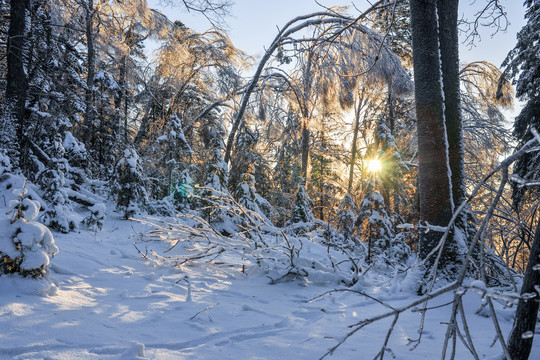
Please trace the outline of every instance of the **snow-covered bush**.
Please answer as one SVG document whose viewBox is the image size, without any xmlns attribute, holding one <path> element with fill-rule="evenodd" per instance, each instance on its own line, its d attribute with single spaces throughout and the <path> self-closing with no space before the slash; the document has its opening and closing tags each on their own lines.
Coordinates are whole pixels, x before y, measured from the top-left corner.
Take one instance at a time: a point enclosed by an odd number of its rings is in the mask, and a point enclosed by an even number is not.
<svg viewBox="0 0 540 360">
<path fill-rule="evenodd" d="M 0 270 L 4 273 L 19 273 L 25 276 L 39 277 L 45 275 L 50 262 L 49 255 L 54 256 L 58 251 L 52 234 L 48 227 L 35 221 L 39 213 L 40 203 L 27 197 L 27 188 L 22 189 L 17 189 L 12 192 L 20 197 L 16 200 L 10 201 L 9 208 L 12 213 L 11 218 L 4 218 L 0 219 Z"/>
</svg>

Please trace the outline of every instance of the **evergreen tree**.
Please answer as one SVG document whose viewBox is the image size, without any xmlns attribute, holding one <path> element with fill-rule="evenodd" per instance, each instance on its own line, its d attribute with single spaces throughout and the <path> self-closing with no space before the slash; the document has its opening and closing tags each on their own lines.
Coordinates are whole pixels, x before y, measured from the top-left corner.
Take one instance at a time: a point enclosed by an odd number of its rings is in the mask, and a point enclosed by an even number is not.
<svg viewBox="0 0 540 360">
<path fill-rule="evenodd" d="M 18 196 L 18 199 L 10 201 L 10 210 L 12 214 L 10 219 L 1 219 L 0 230 L 0 271 L 4 273 L 19 273 L 24 276 L 40 277 L 45 275 L 50 262 L 49 255 L 54 256 L 58 251 L 52 233 L 46 226 L 35 221 L 39 214 L 40 203 L 27 197 L 27 190 L 24 186 L 23 189 L 16 189 L 13 193 Z"/>
<path fill-rule="evenodd" d="M 122 153 L 122 155 L 116 165 L 116 183 L 114 191 L 116 194 L 116 200 L 117 208 L 124 213 L 123 218 L 127 219 L 133 216 L 138 210 L 138 204 L 146 203 L 147 196 L 146 189 L 144 185 L 144 176 L 140 157 L 134 148 L 127 148 Z"/>
<path fill-rule="evenodd" d="M 261 197 L 257 192 L 255 186 L 255 177 L 251 173 L 252 171 L 250 166 L 247 173 L 243 174 L 241 182 L 237 185 L 237 189 L 235 193 L 235 198 L 240 205 L 260 215 L 264 221 L 268 222 L 272 211 L 271 206 L 268 201 Z"/>
<path fill-rule="evenodd" d="M 342 233 L 346 242 L 352 239 L 354 232 L 354 226 L 357 215 L 355 214 L 358 210 L 350 194 L 345 194 L 339 205 L 336 217 L 336 221 L 338 230 Z"/>
<path fill-rule="evenodd" d="M 392 227 L 392 222 L 385 205 L 384 199 L 378 189 L 382 185 L 380 181 L 374 177 L 370 179 L 364 198 L 361 203 L 359 209 L 359 214 L 356 220 L 355 224 L 359 229 L 360 235 L 363 240 L 368 243 L 368 248 L 367 261 L 370 262 L 374 256 L 381 254 L 390 247 L 391 241 L 394 235 Z"/>
<path fill-rule="evenodd" d="M 229 210 L 230 206 L 228 187 L 229 176 L 227 164 L 224 162 L 222 152 L 224 145 L 221 131 L 214 129 L 210 129 L 207 135 L 211 137 L 209 144 L 210 148 L 210 160 L 207 169 L 203 187 L 199 194 L 203 217 L 210 223 L 217 227 L 220 231 L 224 231 L 230 234 L 233 229 L 227 228 L 228 229 L 221 228 L 224 224 L 226 227 L 231 215 Z"/>
<path fill-rule="evenodd" d="M 164 181 L 168 188 L 174 187 L 181 179 L 176 179 L 179 175 L 182 176 L 189 161 L 194 154 L 183 132 L 182 123 L 179 117 L 176 114 L 171 116 L 163 135 L 157 138 L 154 151 L 161 156 L 159 160 L 159 164 L 164 173 Z M 187 172 L 185 175 L 190 176 Z"/>
<path fill-rule="evenodd" d="M 291 216 L 286 225 L 289 225 L 305 223 L 309 223 L 314 222 L 315 218 L 312 212 L 313 202 L 309 197 L 304 186 L 300 184 L 297 191 L 296 198 L 296 202 L 291 212 Z"/>
<path fill-rule="evenodd" d="M 194 181 L 191 177 L 188 169 L 183 170 L 173 186 L 172 191 L 172 196 L 174 200 L 177 210 L 180 211 L 190 210 L 192 208 L 194 191 Z"/>
<path fill-rule="evenodd" d="M 523 3 L 527 6 L 526 16 L 528 23 L 519 31 L 517 45 L 508 55 L 503 64 L 506 68 L 506 72 L 512 77 L 517 77 L 516 88 L 517 96 L 527 102 L 514 122 L 514 134 L 518 139 L 518 146 L 522 145 L 532 138 L 531 128 L 540 131 L 540 0 L 527 0 Z M 529 358 L 533 342 L 533 336 L 523 336 L 527 332 L 534 334 L 537 321 L 539 306 L 537 299 L 540 294 L 540 273 L 537 268 L 540 260 L 540 223 L 537 223 L 534 240 L 530 247 L 530 254 L 521 291 L 522 295 L 534 293 L 536 298 L 523 297 L 519 300 L 512 330 L 508 342 L 508 350 L 512 360 L 525 360 Z M 527 153 L 519 159 L 514 170 L 519 175 L 527 181 L 533 180 L 537 181 L 540 177 L 540 156 L 538 151 Z M 515 205 L 523 201 L 526 194 L 525 189 L 517 187 L 514 192 Z M 531 194 L 531 198 L 536 201 L 538 197 L 538 185 L 529 187 Z"/>
<path fill-rule="evenodd" d="M 269 192 L 270 177 L 269 172 L 270 172 L 268 162 L 263 155 L 257 151 L 257 146 L 260 139 L 260 134 L 256 131 L 251 130 L 247 124 L 243 124 L 236 139 L 235 152 L 231 162 L 231 167 L 229 185 L 230 189 L 237 189 L 240 183 L 244 181 L 245 174 L 249 173 L 255 178 L 255 187 L 259 193 L 266 194 Z"/>
<path fill-rule="evenodd" d="M 43 196 L 47 201 L 47 208 L 45 212 L 43 220 L 46 225 L 52 229 L 65 233 L 76 229 L 77 225 L 74 219 L 74 213 L 68 194 L 64 174 L 68 166 L 67 161 L 64 156 L 64 149 L 60 140 L 57 135 L 57 139 L 53 139 L 53 144 L 49 148 L 51 156 L 44 171 L 38 173 L 36 176 L 44 192 Z"/>
<path fill-rule="evenodd" d="M 82 222 L 87 226 L 88 230 L 95 231 L 99 231 L 103 229 L 106 208 L 105 204 L 101 203 L 97 203 L 89 208 L 90 215 L 85 218 Z"/>
<path fill-rule="evenodd" d="M 515 118 L 514 127 L 514 135 L 518 140 L 518 147 L 523 145 L 533 137 L 530 129 L 534 128 L 540 132 L 540 2 L 536 0 L 527 0 L 523 3 L 527 6 L 526 16 L 527 22 L 517 35 L 517 43 L 514 49 L 510 51 L 503 64 L 507 76 L 515 79 L 516 89 L 516 94 L 525 104 L 519 115 Z M 538 152 L 529 152 L 517 161 L 514 170 L 518 175 L 526 180 L 540 179 L 540 156 Z M 513 195 L 517 205 L 522 199 L 527 188 L 534 194 L 538 194 L 538 186 L 515 188 Z"/>
</svg>

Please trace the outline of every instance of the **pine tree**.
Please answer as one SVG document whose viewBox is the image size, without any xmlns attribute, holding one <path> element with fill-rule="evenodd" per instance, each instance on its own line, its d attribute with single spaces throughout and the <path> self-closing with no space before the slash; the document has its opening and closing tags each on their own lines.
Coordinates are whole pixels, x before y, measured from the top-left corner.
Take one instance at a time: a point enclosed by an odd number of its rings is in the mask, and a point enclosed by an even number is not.
<svg viewBox="0 0 540 360">
<path fill-rule="evenodd" d="M 360 235 L 363 240 L 368 243 L 368 248 L 367 261 L 371 262 L 373 257 L 381 254 L 390 247 L 391 241 L 394 235 L 393 231 L 391 218 L 388 214 L 384 200 L 378 188 L 383 186 L 379 180 L 373 177 L 369 182 L 364 198 L 361 203 L 359 209 L 359 214 L 356 220 L 355 224 L 359 229 Z"/>
<path fill-rule="evenodd" d="M 527 23 L 518 34 L 518 42 L 516 46 L 508 55 L 503 64 L 511 77 L 517 77 L 516 93 L 526 104 L 516 119 L 514 125 L 514 133 L 518 140 L 518 147 L 532 138 L 531 128 L 540 131 L 540 0 L 526 0 L 524 4 L 528 7 L 526 13 Z M 540 273 L 537 269 L 540 259 L 540 223 L 537 223 L 534 240 L 530 248 L 530 254 L 521 291 L 521 295 L 533 293 L 537 296 L 532 299 L 521 298 L 518 303 L 513 327 L 508 342 L 508 350 L 512 360 L 525 360 L 529 357 L 533 342 L 533 336 L 523 336 L 527 332 L 534 334 L 537 321 L 537 317 L 540 304 L 537 300 L 540 295 Z M 517 174 L 526 180 L 538 180 L 540 176 L 540 156 L 538 151 L 527 153 L 518 161 L 514 170 Z M 525 199 L 525 189 L 516 188 L 514 192 L 515 205 L 519 203 Z M 538 185 L 530 189 L 532 199 L 536 200 L 538 196 Z"/>
<path fill-rule="evenodd" d="M 315 218 L 312 211 L 313 201 L 309 197 L 304 186 L 300 184 L 297 191 L 296 197 L 296 201 L 295 205 L 291 211 L 291 216 L 286 225 L 300 224 L 304 223 L 305 224 L 313 222 Z"/>
<path fill-rule="evenodd" d="M 540 132 L 540 2 L 536 0 L 527 0 L 523 3 L 528 7 L 525 15 L 527 22 L 517 35 L 517 44 L 504 61 L 505 75 L 515 79 L 517 97 L 524 101 L 525 105 L 514 121 L 514 135 L 518 140 L 518 147 L 523 145 L 533 137 L 530 129 L 534 128 Z M 514 170 L 518 175 L 526 180 L 540 179 L 540 156 L 538 152 L 529 152 L 517 161 Z M 517 205 L 523 197 L 527 188 L 533 194 L 538 194 L 538 186 L 533 187 L 515 188 L 514 197 Z"/>
<path fill-rule="evenodd" d="M 174 200 L 176 207 L 178 211 L 182 211 L 191 210 L 193 203 L 194 188 L 195 182 L 191 177 L 188 169 L 184 169 L 181 173 L 174 184 L 172 190 L 172 196 Z"/>
<path fill-rule="evenodd" d="M 357 215 L 355 214 L 358 210 L 350 194 L 345 194 L 339 205 L 338 210 L 336 216 L 336 221 L 338 230 L 343 234 L 345 242 L 347 242 L 352 239 L 354 232 L 354 226 Z"/>
<path fill-rule="evenodd" d="M 36 176 L 44 192 L 43 196 L 47 203 L 47 208 L 43 220 L 46 225 L 52 229 L 61 232 L 66 233 L 77 228 L 76 222 L 73 218 L 74 213 L 68 194 L 64 174 L 68 166 L 67 161 L 64 156 L 64 149 L 61 142 L 58 138 L 52 140 L 53 144 L 49 148 L 51 156 L 44 171 L 40 172 Z"/>
<path fill-rule="evenodd" d="M 102 230 L 104 224 L 106 207 L 104 203 L 98 203 L 89 208 L 90 215 L 85 218 L 82 222 L 87 226 L 88 230 L 93 231 L 98 231 Z"/>
<path fill-rule="evenodd" d="M 268 201 L 261 197 L 257 192 L 255 186 L 255 177 L 251 173 L 252 171 L 250 166 L 247 173 L 243 174 L 241 182 L 237 185 L 237 189 L 235 193 L 235 197 L 238 203 L 245 208 L 257 213 L 266 222 L 270 222 L 271 206 Z"/>
<path fill-rule="evenodd" d="M 116 165 L 116 183 L 114 191 L 116 194 L 116 200 L 117 208 L 124 213 L 123 218 L 127 219 L 133 216 L 138 210 L 138 205 L 146 203 L 147 197 L 147 193 L 144 184 L 144 176 L 140 157 L 134 148 L 127 148 L 122 153 L 122 155 Z"/>
<path fill-rule="evenodd" d="M 199 194 L 200 202 L 203 217 L 209 222 L 221 230 L 225 231 L 230 234 L 232 229 L 223 229 L 220 227 L 227 222 L 231 215 L 228 209 L 230 204 L 229 199 L 230 195 L 228 191 L 228 185 L 229 177 L 227 164 L 224 162 L 222 152 L 224 145 L 222 138 L 222 134 L 220 130 L 212 129 L 208 135 L 212 138 L 209 143 L 210 149 L 210 160 L 207 169 L 203 187 Z"/>
<path fill-rule="evenodd" d="M 18 196 L 18 200 L 12 200 L 9 205 L 12 215 L 10 219 L 2 219 L 0 226 L 0 271 L 4 273 L 19 273 L 24 276 L 40 277 L 46 275 L 50 261 L 49 256 L 54 256 L 59 250 L 55 244 L 53 236 L 51 232 L 46 226 L 35 221 L 39 214 L 40 205 L 39 202 L 30 199 L 27 195 L 28 190 L 24 186 L 23 189 L 16 189 L 13 193 Z"/>
<path fill-rule="evenodd" d="M 168 188 L 174 187 L 178 182 L 176 179 L 179 175 L 184 174 L 185 169 L 193 155 L 193 152 L 183 132 L 182 123 L 178 116 L 174 113 L 170 118 L 166 126 L 164 134 L 157 138 L 153 151 L 160 155 L 159 161 L 159 165 L 163 172 L 164 178 L 163 180 Z"/>
</svg>

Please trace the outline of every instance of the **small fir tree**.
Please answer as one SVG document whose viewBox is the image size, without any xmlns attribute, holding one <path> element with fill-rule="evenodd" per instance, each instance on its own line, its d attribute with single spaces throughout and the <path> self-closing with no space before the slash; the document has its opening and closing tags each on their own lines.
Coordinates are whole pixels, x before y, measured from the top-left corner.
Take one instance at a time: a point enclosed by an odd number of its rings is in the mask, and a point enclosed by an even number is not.
<svg viewBox="0 0 540 360">
<path fill-rule="evenodd" d="M 252 166 L 248 168 L 248 173 L 243 174 L 241 181 L 238 185 L 235 193 L 235 197 L 240 205 L 260 215 L 264 221 L 269 222 L 269 217 L 271 213 L 271 206 L 268 201 L 263 198 L 257 194 L 255 187 L 255 177 L 251 173 Z"/>
<path fill-rule="evenodd" d="M 75 220 L 75 215 L 69 198 L 64 174 L 68 166 L 67 161 L 64 156 L 65 151 L 61 142 L 56 138 L 48 149 L 51 155 L 47 168 L 36 176 L 38 179 L 44 192 L 43 197 L 47 202 L 47 207 L 43 219 L 44 224 L 54 230 L 64 233 L 71 231 L 77 228 L 77 224 Z"/>
<path fill-rule="evenodd" d="M 336 217 L 336 221 L 338 229 L 343 235 L 345 241 L 347 242 L 352 239 L 354 231 L 354 225 L 356 217 L 355 212 L 358 211 L 356 206 L 350 194 L 346 194 L 341 201 L 339 205 L 338 210 Z"/>
<path fill-rule="evenodd" d="M 302 223 L 307 223 L 314 222 L 315 218 L 312 212 L 313 201 L 309 197 L 304 186 L 299 184 L 298 189 L 296 196 L 296 202 L 291 212 L 291 217 L 288 222 L 287 225 Z"/>
<path fill-rule="evenodd" d="M 12 192 L 18 196 L 18 199 L 10 201 L 10 210 L 12 214 L 11 218 L 5 218 L 0 220 L 0 271 L 4 273 L 19 273 L 24 276 L 40 277 L 46 275 L 50 261 L 49 256 L 53 257 L 59 250 L 55 244 L 53 236 L 48 227 L 35 221 L 39 214 L 40 203 L 27 197 L 27 190 L 25 186 L 23 189 L 17 189 Z"/>
<path fill-rule="evenodd" d="M 178 211 L 183 211 L 191 209 L 192 204 L 193 200 L 194 190 L 194 182 L 189 173 L 189 169 L 185 169 L 180 175 L 177 180 L 172 189 L 172 196 L 174 200 L 175 205 Z"/>
<path fill-rule="evenodd" d="M 224 146 L 220 132 L 216 132 L 214 138 L 210 143 L 211 159 L 207 168 L 205 181 L 202 189 L 199 194 L 203 217 L 211 224 L 220 226 L 224 224 L 230 216 L 227 210 L 228 204 L 227 198 L 230 197 L 228 190 L 228 167 L 223 159 L 222 150 Z"/>
<path fill-rule="evenodd" d="M 371 261 L 372 255 L 379 255 L 389 248 L 393 237 L 393 232 L 391 219 L 387 212 L 383 197 L 378 190 L 376 184 L 378 181 L 372 178 L 370 182 L 365 196 L 361 203 L 359 211 L 359 215 L 356 220 L 356 225 L 359 229 L 361 235 L 368 244 L 367 262 Z"/>
<path fill-rule="evenodd" d="M 128 148 L 123 151 L 122 156 L 118 162 L 116 167 L 117 181 L 116 187 L 117 203 L 117 208 L 125 213 L 124 214 L 123 218 L 127 219 L 133 216 L 138 210 L 138 205 L 142 203 L 146 203 L 147 194 L 144 185 L 144 181 L 143 170 L 141 164 L 141 160 L 136 150 L 132 148 Z"/>
<path fill-rule="evenodd" d="M 104 203 L 98 203 L 89 208 L 90 214 L 83 220 L 83 224 L 87 225 L 88 230 L 96 232 L 102 230 L 104 224 L 106 207 Z"/>
<path fill-rule="evenodd" d="M 167 183 L 167 186 L 175 186 L 175 174 L 178 174 L 179 170 L 186 167 L 185 160 L 193 157 L 193 152 L 183 132 L 182 125 L 180 118 L 176 114 L 171 116 L 167 124 L 166 130 L 165 134 L 157 138 L 156 143 L 157 143 L 156 150 L 158 154 L 162 154 L 159 160 L 160 167 L 164 169 Z M 184 175 L 183 171 L 180 176 Z"/>
</svg>

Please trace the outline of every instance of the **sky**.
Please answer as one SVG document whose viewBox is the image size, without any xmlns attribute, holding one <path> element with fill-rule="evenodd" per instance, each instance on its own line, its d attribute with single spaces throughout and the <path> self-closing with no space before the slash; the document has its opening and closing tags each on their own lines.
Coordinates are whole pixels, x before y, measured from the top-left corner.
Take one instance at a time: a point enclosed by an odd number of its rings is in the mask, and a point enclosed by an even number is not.
<svg viewBox="0 0 540 360">
<path fill-rule="evenodd" d="M 235 45 L 250 55 L 260 57 L 278 32 L 278 28 L 294 17 L 311 13 L 323 9 L 313 0 L 233 0 L 234 4 L 230 16 L 225 19 L 230 37 Z M 487 60 L 499 67 L 509 51 L 514 47 L 516 40 L 516 34 L 524 24 L 524 10 L 521 0 L 502 0 L 501 3 L 505 8 L 510 23 L 505 32 L 499 32 L 492 36 L 493 29 L 484 28 L 481 32 L 481 39 L 471 48 L 462 43 L 460 51 L 460 61 L 465 62 Z M 212 25 L 203 17 L 187 13 L 179 8 L 168 7 L 163 10 L 166 15 L 175 20 L 180 20 L 189 27 L 197 31 L 204 31 Z M 485 4 L 488 0 L 460 0 L 460 15 L 473 19 L 475 12 Z M 349 6 L 353 5 L 363 11 L 371 5 L 367 0 L 317 0 L 324 6 Z M 149 0 L 150 7 L 156 7 L 159 0 Z M 353 7 L 352 14 L 358 13 Z M 463 33 L 460 38 L 465 38 Z"/>
</svg>

